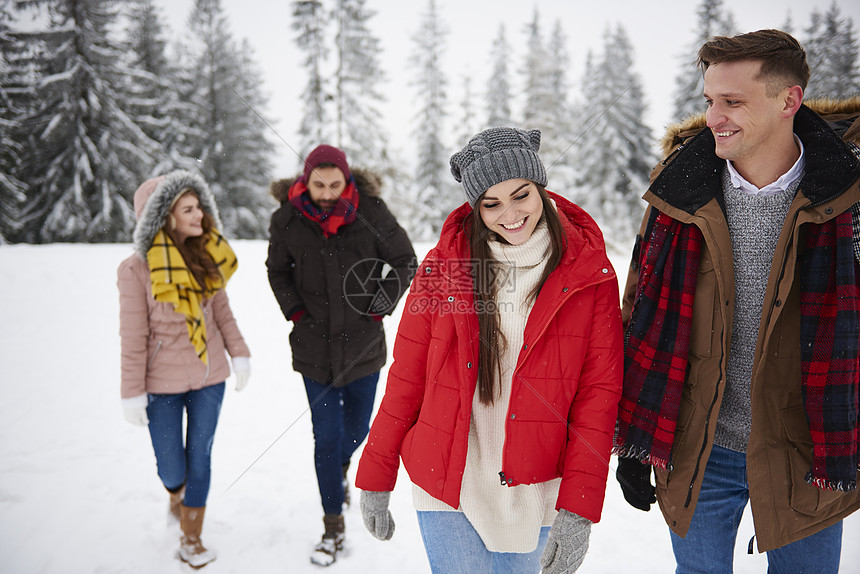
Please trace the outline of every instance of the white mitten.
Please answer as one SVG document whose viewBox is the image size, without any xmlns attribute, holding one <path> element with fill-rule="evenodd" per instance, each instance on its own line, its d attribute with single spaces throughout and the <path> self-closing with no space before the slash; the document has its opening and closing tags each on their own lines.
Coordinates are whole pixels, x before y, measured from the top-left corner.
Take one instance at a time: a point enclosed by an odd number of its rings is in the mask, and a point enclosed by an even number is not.
<svg viewBox="0 0 860 574">
<path fill-rule="evenodd" d="M 146 394 L 142 394 L 135 397 L 125 398 L 121 399 L 125 419 L 130 423 L 137 426 L 147 426 L 149 422 L 146 410 L 148 403 L 148 398 Z"/>
<path fill-rule="evenodd" d="M 235 391 L 241 391 L 246 387 L 250 377 L 251 372 L 250 361 L 250 357 L 233 357 L 232 360 L 233 369 L 235 377 Z"/>
</svg>

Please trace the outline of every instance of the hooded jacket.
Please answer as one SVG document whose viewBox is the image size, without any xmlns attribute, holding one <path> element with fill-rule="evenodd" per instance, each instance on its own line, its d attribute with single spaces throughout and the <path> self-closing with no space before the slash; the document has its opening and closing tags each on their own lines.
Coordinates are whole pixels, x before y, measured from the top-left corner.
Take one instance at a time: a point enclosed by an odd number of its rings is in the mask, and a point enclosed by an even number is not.
<svg viewBox="0 0 860 574">
<path fill-rule="evenodd" d="M 306 311 L 295 324 L 289 336 L 294 369 L 310 379 L 322 383 L 331 382 L 338 388 L 380 370 L 386 359 L 386 345 L 381 316 L 391 313 L 408 286 L 415 271 L 415 254 L 406 232 L 399 225 L 378 194 L 379 180 L 367 172 L 352 170 L 359 196 L 356 221 L 341 227 L 335 235 L 327 238 L 318 224 L 304 216 L 290 202 L 287 194 L 295 179 L 278 180 L 272 184 L 272 194 L 282 205 L 272 214 L 267 264 L 269 283 L 286 319 L 291 319 L 296 311 Z M 386 264 L 392 270 L 383 275 Z"/>
<path fill-rule="evenodd" d="M 153 298 L 150 271 L 145 257 L 158 231 L 163 227 L 173 201 L 181 191 L 189 187 L 197 191 L 201 207 L 214 218 L 216 228 L 220 228 L 220 221 L 213 195 L 202 178 L 189 172 L 179 171 L 145 181 L 134 194 L 134 204 L 137 221 L 133 236 L 135 253 L 119 264 L 117 285 L 119 290 L 121 351 L 121 398 L 132 398 L 148 393 L 176 394 L 222 382 L 231 374 L 224 350 L 232 356 L 250 357 L 250 352 L 239 330 L 231 310 L 226 292 L 222 289 L 203 303 L 209 359 L 208 365 L 200 360 L 189 338 L 185 316 L 175 311 L 172 304 L 157 301 Z"/>
<path fill-rule="evenodd" d="M 606 254 L 600 229 L 582 209 L 553 193 L 568 243 L 559 266 L 546 278 L 524 328 L 524 343 L 513 373 L 499 487 L 539 483 L 562 477 L 556 506 L 596 522 L 600 519 L 622 372 L 622 337 L 617 280 Z M 467 453 L 472 404 L 477 380 L 479 339 L 471 276 L 462 266 L 471 254 L 464 226 L 472 209 L 465 203 L 446 219 L 439 242 L 423 262 L 412 285 L 398 331 L 386 391 L 363 452 L 356 480 L 357 488 L 373 491 L 392 491 L 395 483 L 401 457 L 412 482 L 434 497 L 457 509 Z"/>
<path fill-rule="evenodd" d="M 806 483 L 805 476 L 812 464 L 812 440 L 803 405 L 801 378 L 799 276 L 802 239 L 805 224 L 819 224 L 838 216 L 860 200 L 860 167 L 856 148 L 845 142 L 860 142 L 860 97 L 842 102 L 818 101 L 802 106 L 795 116 L 794 129 L 805 149 L 805 173 L 780 233 L 768 281 L 752 369 L 751 394 L 751 431 L 746 456 L 751 508 L 759 552 L 769 551 L 810 535 L 832 525 L 860 507 L 860 493 L 823 490 Z M 688 368 L 672 450 L 673 470 L 655 469 L 658 503 L 669 526 L 677 534 L 684 537 L 690 525 L 714 439 L 714 431 L 726 383 L 725 378 L 735 304 L 733 250 L 722 200 L 722 173 L 727 163 L 716 156 L 713 133 L 707 128 L 703 114 L 671 127 L 663 141 L 666 158 L 652 171 L 652 183 L 644 198 L 649 204 L 632 259 L 638 262 L 638 246 L 651 209 L 656 209 L 683 223 L 694 223 L 704 235 L 693 307 Z M 630 269 L 624 295 L 623 314 L 626 323 L 630 313 L 638 279 L 637 264 Z"/>
</svg>

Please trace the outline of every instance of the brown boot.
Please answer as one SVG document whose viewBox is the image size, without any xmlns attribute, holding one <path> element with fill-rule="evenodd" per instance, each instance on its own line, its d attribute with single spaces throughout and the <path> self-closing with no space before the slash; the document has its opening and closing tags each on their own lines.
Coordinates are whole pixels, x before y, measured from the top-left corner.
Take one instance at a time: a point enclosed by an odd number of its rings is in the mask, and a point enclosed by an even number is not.
<svg viewBox="0 0 860 574">
<path fill-rule="evenodd" d="M 183 534 L 179 551 L 180 558 L 194 568 L 199 568 L 204 566 L 215 559 L 215 553 L 205 548 L 200 539 L 205 511 L 205 507 L 190 507 L 180 504 L 180 524 Z"/>
<path fill-rule="evenodd" d="M 311 562 L 317 565 L 324 566 L 329 566 L 335 562 L 337 554 L 343 547 L 345 532 L 343 515 L 325 514 L 323 518 L 325 530 L 321 542 L 316 545 L 311 556 Z"/>
<path fill-rule="evenodd" d="M 178 521 L 180 521 L 180 506 L 184 498 L 185 486 L 184 484 L 175 492 L 169 492 L 170 499 L 169 504 L 169 514 Z"/>
</svg>

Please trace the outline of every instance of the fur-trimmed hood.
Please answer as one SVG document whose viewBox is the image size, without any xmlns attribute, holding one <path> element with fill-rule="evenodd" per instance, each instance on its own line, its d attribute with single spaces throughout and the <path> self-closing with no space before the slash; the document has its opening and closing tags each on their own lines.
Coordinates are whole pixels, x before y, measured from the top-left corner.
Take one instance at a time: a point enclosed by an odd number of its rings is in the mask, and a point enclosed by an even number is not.
<svg viewBox="0 0 860 574">
<path fill-rule="evenodd" d="M 828 121 L 837 121 L 860 114 L 860 96 L 837 100 L 827 98 L 815 99 L 804 102 L 805 105 L 824 119 Z M 665 134 L 661 140 L 661 151 L 664 158 L 669 156 L 673 150 L 687 139 L 706 127 L 705 112 L 693 115 L 680 122 L 674 123 L 668 126 Z M 854 122 L 854 126 L 845 133 L 843 137 L 850 141 L 860 140 L 860 123 Z"/>
<path fill-rule="evenodd" d="M 356 184 L 356 188 L 361 194 L 373 197 L 379 197 L 382 183 L 380 176 L 373 172 L 362 169 L 351 169 L 351 174 Z M 270 193 L 278 202 L 283 203 L 288 200 L 288 193 L 290 188 L 301 176 L 301 174 L 291 178 L 287 178 L 274 181 L 270 183 Z"/>
<path fill-rule="evenodd" d="M 176 171 L 147 180 L 134 193 L 134 208 L 137 220 L 133 235 L 133 244 L 136 252 L 144 261 L 158 231 L 165 225 L 173 200 L 186 188 L 193 188 L 199 196 L 201 208 L 213 218 L 216 229 L 221 230 L 221 223 L 214 197 L 205 180 L 197 174 L 187 171 Z"/>
</svg>

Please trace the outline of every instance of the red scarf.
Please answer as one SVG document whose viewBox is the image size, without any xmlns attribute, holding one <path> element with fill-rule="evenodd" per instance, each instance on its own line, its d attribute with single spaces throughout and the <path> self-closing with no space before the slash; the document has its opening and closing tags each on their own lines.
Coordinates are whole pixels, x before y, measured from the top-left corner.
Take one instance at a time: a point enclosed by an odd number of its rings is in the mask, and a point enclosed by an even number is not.
<svg viewBox="0 0 860 574">
<path fill-rule="evenodd" d="M 355 221 L 359 202 L 359 195 L 354 181 L 351 177 L 347 186 L 340 196 L 334 208 L 330 211 L 325 211 L 316 206 L 311 200 L 307 187 L 301 180 L 297 180 L 289 189 L 288 198 L 291 204 L 305 216 L 309 219 L 319 224 L 325 236 L 329 237 L 337 234 L 339 228 Z"/>
<path fill-rule="evenodd" d="M 614 450 L 621 456 L 629 456 L 662 468 L 672 469 L 671 457 L 682 388 L 686 378 L 688 346 L 702 234 L 695 225 L 681 223 L 654 209 L 635 262 L 641 269 L 636 297 L 625 337 L 625 363 L 624 384 Z M 858 465 L 858 376 L 860 369 L 860 284 L 853 252 L 852 215 L 850 210 L 823 224 L 809 225 L 804 254 L 800 262 L 801 370 L 803 400 L 813 444 L 813 464 L 805 479 L 819 488 L 846 491 L 856 488 Z"/>
</svg>

